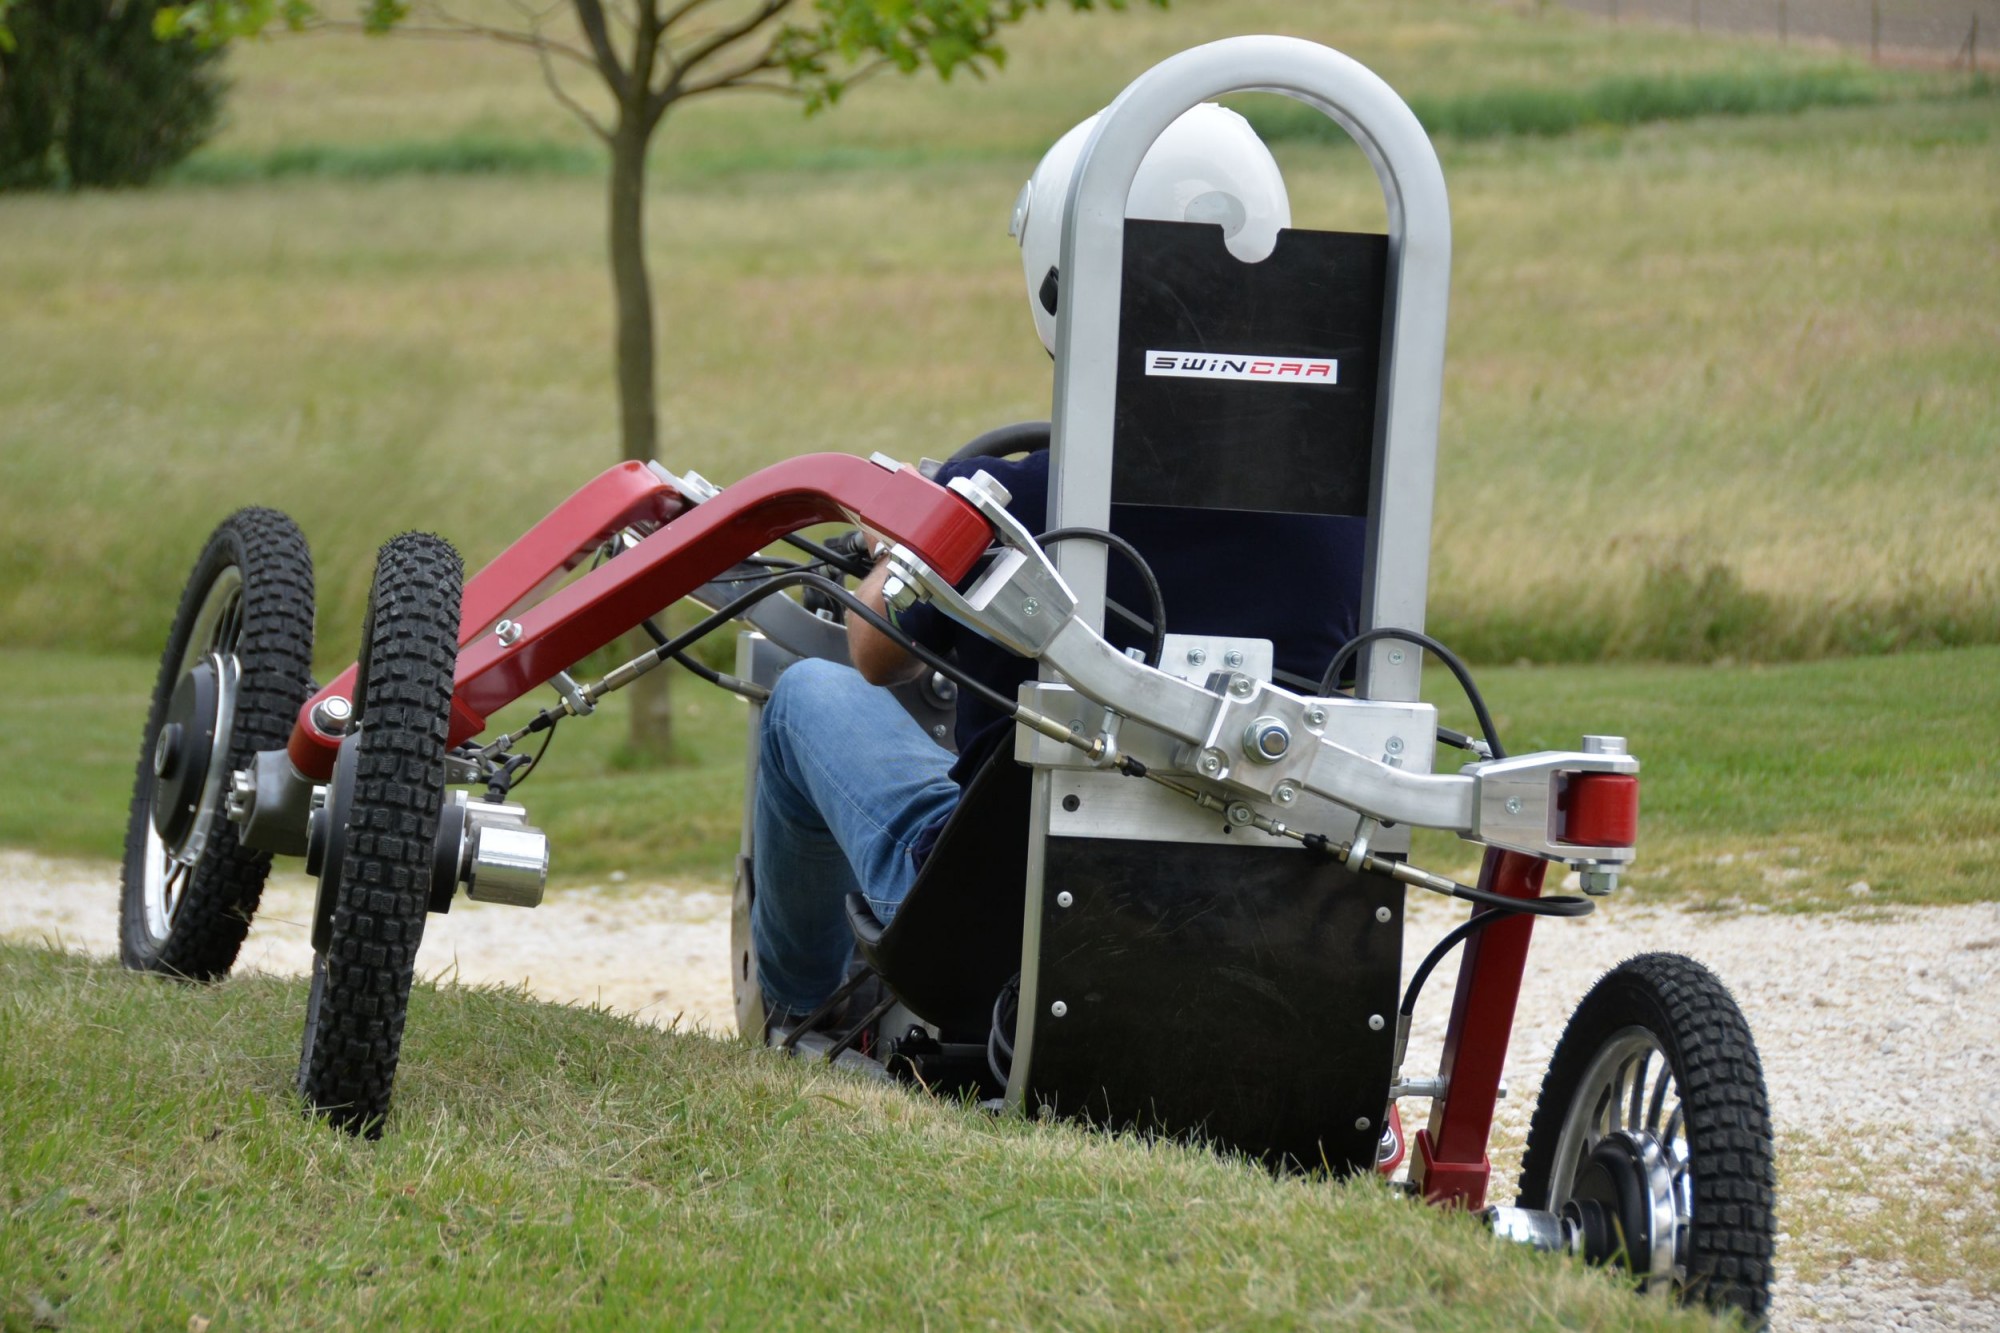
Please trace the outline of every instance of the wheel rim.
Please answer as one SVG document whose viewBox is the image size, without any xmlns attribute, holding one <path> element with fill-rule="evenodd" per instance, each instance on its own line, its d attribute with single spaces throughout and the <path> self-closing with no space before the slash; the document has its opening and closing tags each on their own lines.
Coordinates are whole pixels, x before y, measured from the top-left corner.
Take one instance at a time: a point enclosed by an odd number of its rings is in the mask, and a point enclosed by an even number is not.
<svg viewBox="0 0 2000 1333">
<path fill-rule="evenodd" d="M 1601 1142 L 1615 1134 L 1629 1135 L 1647 1161 L 1645 1203 L 1653 1217 L 1652 1246 L 1645 1275 L 1646 1285 L 1670 1279 L 1680 1286 L 1686 1281 L 1687 1238 L 1693 1214 L 1693 1173 L 1683 1094 L 1667 1054 L 1652 1031 L 1637 1024 L 1617 1031 L 1601 1046 L 1580 1081 L 1565 1114 L 1551 1172 L 1548 1207 L 1555 1212 L 1574 1197 L 1580 1171 Z"/>
<path fill-rule="evenodd" d="M 227 773 L 240 671 L 236 652 L 243 628 L 244 580 L 240 567 L 230 564 L 217 572 L 193 621 L 174 679 L 179 682 L 205 661 L 213 667 L 217 683 L 216 724 L 207 775 L 192 828 L 177 844 L 170 845 L 159 833 L 155 817 L 158 794 L 157 782 L 149 791 L 143 864 L 143 907 L 147 933 L 157 943 L 166 939 L 207 846 L 208 831 L 220 803 L 222 786 Z"/>
</svg>

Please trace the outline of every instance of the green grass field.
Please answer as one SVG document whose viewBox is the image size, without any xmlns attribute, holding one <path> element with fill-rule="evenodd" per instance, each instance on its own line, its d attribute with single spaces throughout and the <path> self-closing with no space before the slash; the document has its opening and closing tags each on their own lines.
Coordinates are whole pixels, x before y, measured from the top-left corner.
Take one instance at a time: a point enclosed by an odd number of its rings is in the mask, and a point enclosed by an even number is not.
<svg viewBox="0 0 2000 1333">
<path fill-rule="evenodd" d="M 2000 468 L 2000 244 L 2000 98 L 1954 96 L 1938 81 L 1857 74 L 1891 88 L 1877 104 L 1441 142 L 1456 227 L 1453 321 L 1441 452 L 1432 627 L 1480 660 L 1780 659 L 2000 638 Z M 600 179 L 585 173 L 257 181 L 83 197 L 10 198 L 0 216 L 0 307 L 0 642 L 151 653 L 192 551 L 227 509 L 253 499 L 295 512 L 319 554 L 328 658 L 347 654 L 373 549 L 399 527 L 435 527 L 479 561 L 613 457 L 615 439 Z M 1006 74 L 984 81 L 878 82 L 810 122 L 776 100 L 697 103 L 663 128 L 650 234 L 659 290 L 665 461 L 723 480 L 808 448 L 937 456 L 990 424 L 1047 413 L 1047 362 L 1031 336 L 1004 217 L 1043 145 L 1160 55 L 1223 32 L 1275 27 L 1342 45 L 1418 100 L 1558 92 L 1612 78 L 1841 79 L 1851 67 L 1820 54 L 1461 3 L 1266 3 L 1034 21 L 1019 30 Z M 231 127 L 209 152 L 224 162 L 277 152 L 417 152 L 464 136 L 577 149 L 577 133 L 515 52 L 477 45 L 317 36 L 253 44 L 235 54 Z M 1352 149 L 1281 142 L 1300 221 L 1379 228 L 1376 186 Z"/>
<path fill-rule="evenodd" d="M 1607 1277 L 1494 1242 L 1475 1222 L 1402 1201 L 1383 1188 L 1274 1177 L 1252 1164 L 1194 1149 L 1005 1118 L 813 1070 L 708 1038 L 668 1034 L 595 1012 L 536 1003 L 507 992 L 416 988 L 392 1132 L 379 1143 L 357 1142 L 304 1119 L 291 1092 L 303 983 L 248 976 L 212 989 L 181 987 L 38 948 L 0 944 L 0 1326 L 7 1328 L 660 1328 L 1054 1328 L 1661 1329 L 1711 1326 L 1630 1294 Z"/>
</svg>

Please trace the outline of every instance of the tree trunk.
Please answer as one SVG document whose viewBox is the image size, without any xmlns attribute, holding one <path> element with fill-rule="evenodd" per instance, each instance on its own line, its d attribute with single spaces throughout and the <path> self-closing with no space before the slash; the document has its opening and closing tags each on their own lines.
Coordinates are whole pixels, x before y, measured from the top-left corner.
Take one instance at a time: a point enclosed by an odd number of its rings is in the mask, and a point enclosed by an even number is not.
<svg viewBox="0 0 2000 1333">
<path fill-rule="evenodd" d="M 616 339 L 622 458 L 645 462 L 657 455 L 657 388 L 651 287 L 645 259 L 644 204 L 646 153 L 649 126 L 643 112 L 625 107 L 613 134 L 609 210 L 609 243 L 616 315 Z M 672 719 L 669 672 L 657 669 L 628 686 L 631 707 L 628 740 L 633 756 L 661 762 L 672 757 Z M 635 656 L 652 646 L 650 638 L 636 632 L 627 638 L 627 656 Z"/>
</svg>

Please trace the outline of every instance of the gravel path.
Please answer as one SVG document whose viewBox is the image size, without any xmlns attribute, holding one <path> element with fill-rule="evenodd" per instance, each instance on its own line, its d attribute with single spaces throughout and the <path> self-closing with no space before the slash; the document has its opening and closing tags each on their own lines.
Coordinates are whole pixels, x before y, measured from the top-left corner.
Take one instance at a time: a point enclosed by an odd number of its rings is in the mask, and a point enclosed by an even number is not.
<svg viewBox="0 0 2000 1333">
<path fill-rule="evenodd" d="M 1813 916 L 1693 914 L 1616 899 L 1584 921 L 1541 923 L 1509 1056 L 1510 1096 L 1501 1103 L 1495 1138 L 1495 1201 L 1508 1198 L 1536 1086 L 1570 1009 L 1599 974 L 1634 952 L 1667 948 L 1701 958 L 1731 986 L 1751 1021 L 1764 1061 L 1780 1146 L 1781 1262 L 1775 1328 L 2000 1329 L 2000 1295 L 1991 1272 L 1950 1276 L 1952 1237 L 1974 1235 L 1989 1255 L 2000 1231 L 2000 1176 L 1991 1150 L 2000 1138 L 2000 905 Z M 729 896 L 713 885 L 628 885 L 556 890 L 536 913 L 464 902 L 428 923 L 419 963 L 424 971 L 469 983 L 516 982 L 553 1001 L 599 1003 L 656 1023 L 727 1033 L 733 1024 L 727 972 Z M 0 851 L 0 937 L 51 940 L 99 955 L 115 953 L 116 868 Z M 306 972 L 310 881 L 288 874 L 273 879 L 241 963 L 273 973 Z M 1454 977 L 1448 963 L 1425 992 L 1408 1067 L 1413 1074 L 1434 1070 Z M 1463 914 L 1428 897 L 1411 905 L 1410 963 Z"/>
</svg>

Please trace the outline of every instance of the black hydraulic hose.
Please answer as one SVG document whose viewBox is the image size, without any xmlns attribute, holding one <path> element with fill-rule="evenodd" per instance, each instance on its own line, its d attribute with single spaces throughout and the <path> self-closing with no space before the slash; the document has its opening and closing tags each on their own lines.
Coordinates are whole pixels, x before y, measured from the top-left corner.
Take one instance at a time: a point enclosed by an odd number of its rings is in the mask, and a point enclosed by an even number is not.
<svg viewBox="0 0 2000 1333">
<path fill-rule="evenodd" d="M 1321 682 L 1320 694 L 1329 696 L 1337 689 L 1341 673 L 1362 647 L 1370 643 L 1387 639 L 1399 639 L 1419 646 L 1437 656 L 1454 675 L 1474 710 L 1492 757 L 1497 760 L 1506 757 L 1490 713 L 1468 670 L 1457 655 L 1436 639 L 1419 631 L 1393 627 L 1381 627 L 1363 632 L 1351 639 L 1336 653 Z"/>
<path fill-rule="evenodd" d="M 782 571 L 723 605 L 685 631 L 659 644 L 651 654 L 662 663 L 743 613 L 758 601 L 793 586 L 814 587 L 842 604 L 936 671 L 979 695 L 1010 718 L 1016 714 L 1018 702 L 978 680 L 956 664 L 916 641 L 838 582 L 808 569 Z"/>
<path fill-rule="evenodd" d="M 1066 527 L 1045 532 L 1034 538 L 1039 544 L 1046 545 L 1070 539 L 1082 539 L 1096 541 L 1124 556 L 1136 570 L 1146 590 L 1152 613 L 1152 644 L 1147 663 L 1158 668 L 1163 662 L 1165 627 L 1164 597 L 1156 576 L 1138 550 L 1127 540 L 1107 531 L 1082 527 Z"/>
<path fill-rule="evenodd" d="M 872 567 L 869 562 L 793 533 L 781 539 L 784 543 L 813 556 L 817 560 L 856 578 L 866 578 Z"/>
<path fill-rule="evenodd" d="M 764 686 L 719 672 L 682 651 L 674 651 L 671 658 L 697 677 L 724 690 L 758 702 L 767 701 L 771 691 Z M 649 618 L 642 622 L 642 628 L 658 647 L 669 643 L 668 637 L 655 621 Z"/>
<path fill-rule="evenodd" d="M 1491 922 L 1509 914 L 1491 909 L 1475 913 L 1444 936 L 1428 953 L 1413 973 L 1398 1011 L 1406 1018 L 1413 1015 L 1418 996 L 1433 970 L 1456 946 Z"/>
</svg>

